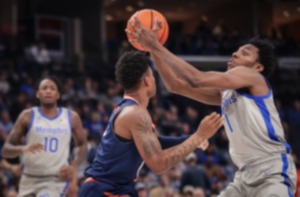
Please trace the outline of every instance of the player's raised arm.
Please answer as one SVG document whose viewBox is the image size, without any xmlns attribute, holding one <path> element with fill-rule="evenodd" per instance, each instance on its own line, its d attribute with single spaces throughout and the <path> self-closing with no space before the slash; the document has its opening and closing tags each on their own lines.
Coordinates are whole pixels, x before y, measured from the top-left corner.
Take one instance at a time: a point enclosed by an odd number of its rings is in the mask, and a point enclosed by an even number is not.
<svg viewBox="0 0 300 197">
<path fill-rule="evenodd" d="M 152 129 L 152 122 L 149 114 L 145 108 L 139 107 L 130 108 L 126 109 L 120 113 L 124 113 L 124 115 L 120 114 L 115 123 L 120 128 L 124 128 L 129 129 L 134 141 L 141 156 L 147 165 L 153 172 L 157 173 L 161 173 L 173 166 L 177 163 L 184 159 L 188 154 L 196 149 L 199 145 L 202 142 L 213 135 L 222 125 L 223 121 L 222 117 L 218 114 L 214 113 L 204 118 L 200 125 L 195 134 L 194 134 L 182 143 L 174 147 L 163 150 L 160 144 L 156 135 Z"/>
<path fill-rule="evenodd" d="M 31 110 L 24 110 L 19 116 L 7 139 L 7 140 L 4 145 L 2 152 L 2 156 L 5 158 L 14 158 L 19 156 L 24 153 L 34 153 L 43 151 L 44 147 L 43 144 L 39 143 L 28 145 L 27 146 L 23 145 L 22 144 L 22 139 L 23 135 L 27 130 L 30 124 L 30 122 L 32 114 Z"/>
<path fill-rule="evenodd" d="M 191 98 L 208 104 L 215 105 L 221 105 L 221 100 L 220 93 L 217 89 L 213 89 L 203 88 L 200 86 L 195 86 L 194 75 L 199 71 L 191 65 L 169 52 L 169 51 L 160 44 L 157 38 L 157 32 L 159 29 L 160 23 L 161 22 L 157 21 L 152 30 L 145 29 L 138 19 L 136 19 L 137 25 L 133 25 L 132 28 L 135 32 L 126 29 L 127 32 L 137 39 L 129 40 L 132 42 L 140 42 L 143 46 L 149 50 L 154 61 L 155 65 L 161 76 L 168 90 L 174 93 L 184 95 Z"/>
</svg>

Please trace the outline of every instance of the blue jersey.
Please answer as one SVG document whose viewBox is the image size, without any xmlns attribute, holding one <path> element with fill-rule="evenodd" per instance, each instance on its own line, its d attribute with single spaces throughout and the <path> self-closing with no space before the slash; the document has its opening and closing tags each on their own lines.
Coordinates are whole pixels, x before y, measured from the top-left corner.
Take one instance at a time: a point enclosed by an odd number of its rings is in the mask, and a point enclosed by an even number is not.
<svg viewBox="0 0 300 197">
<path fill-rule="evenodd" d="M 124 142 L 117 138 L 114 129 L 114 121 L 117 116 L 125 107 L 133 105 L 139 105 L 136 101 L 129 99 L 123 99 L 118 105 L 112 114 L 109 120 L 106 130 L 103 135 L 99 146 L 97 150 L 96 155 L 93 162 L 91 166 L 87 168 L 85 172 L 85 176 L 93 178 L 101 182 L 107 183 L 117 187 L 122 186 L 132 185 L 133 181 L 137 176 L 139 169 L 143 164 L 143 161 L 137 149 L 133 140 Z"/>
</svg>

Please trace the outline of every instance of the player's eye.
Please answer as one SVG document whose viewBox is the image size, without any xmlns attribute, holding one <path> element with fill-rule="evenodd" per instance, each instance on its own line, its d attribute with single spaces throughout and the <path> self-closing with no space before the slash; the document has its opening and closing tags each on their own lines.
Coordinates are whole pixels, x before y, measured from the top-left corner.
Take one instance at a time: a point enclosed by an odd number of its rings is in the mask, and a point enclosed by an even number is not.
<svg viewBox="0 0 300 197">
<path fill-rule="evenodd" d="M 243 56 L 248 56 L 250 54 L 248 52 L 244 51 L 242 52 Z"/>
</svg>

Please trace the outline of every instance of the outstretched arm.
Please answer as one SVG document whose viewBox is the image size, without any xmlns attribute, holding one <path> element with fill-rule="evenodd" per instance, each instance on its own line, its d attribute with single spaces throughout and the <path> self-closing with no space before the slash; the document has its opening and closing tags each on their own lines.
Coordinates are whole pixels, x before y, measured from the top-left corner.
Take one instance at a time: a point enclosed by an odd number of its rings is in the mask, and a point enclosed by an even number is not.
<svg viewBox="0 0 300 197">
<path fill-rule="evenodd" d="M 158 173 L 163 172 L 182 160 L 191 152 L 195 150 L 200 144 L 202 142 L 213 135 L 221 126 L 223 121 L 219 114 L 214 113 L 204 119 L 200 125 L 197 131 L 182 143 L 173 147 L 169 148 L 163 150 L 156 135 L 152 130 L 152 122 L 149 113 L 144 109 L 140 107 L 136 107 L 133 109 L 125 109 L 121 112 L 127 115 L 121 116 L 120 117 L 121 113 L 118 117 L 115 121 L 115 131 L 119 128 L 128 129 L 134 141 L 141 156 L 147 165 L 153 172 Z"/>
<path fill-rule="evenodd" d="M 185 136 L 176 137 L 168 136 L 158 136 L 158 139 L 163 150 L 164 149 L 170 148 L 172 147 L 180 144 L 190 137 L 190 135 Z M 196 148 L 199 148 L 204 151 L 205 150 L 206 150 L 209 144 L 208 140 L 204 140 L 206 141 L 201 142 L 199 146 Z"/>
<path fill-rule="evenodd" d="M 173 54 L 160 44 L 157 38 L 157 32 L 159 28 L 159 24 L 158 20 L 152 30 L 148 30 L 143 27 L 138 19 L 136 19 L 137 27 L 133 25 L 134 32 L 130 32 L 135 38 L 130 42 L 140 42 L 151 54 L 158 70 L 162 76 L 164 81 L 169 89 L 174 92 L 197 100 L 205 103 L 217 105 L 221 105 L 221 98 L 219 90 L 229 89 L 250 88 L 255 84 L 260 83 L 260 84 L 265 83 L 262 77 L 257 72 L 245 67 L 239 66 L 224 73 L 222 72 L 205 72 L 198 70 L 189 64 Z"/>
<path fill-rule="evenodd" d="M 184 95 L 192 99 L 208 104 L 213 105 L 217 105 L 217 106 L 221 105 L 221 98 L 220 91 L 214 88 L 204 88 L 200 86 L 195 86 L 193 80 L 193 75 L 198 72 L 200 72 L 191 65 L 179 58 L 175 56 L 167 51 L 169 58 L 162 58 L 154 52 L 150 51 L 151 55 L 156 67 L 162 78 L 168 90 L 173 93 L 177 94 Z"/>
<path fill-rule="evenodd" d="M 131 30 L 126 29 L 126 31 L 138 39 L 134 40 L 131 40 L 131 42 L 139 41 L 142 45 L 148 48 L 156 67 L 160 74 L 167 88 L 170 92 L 186 96 L 204 103 L 214 105 L 221 105 L 221 98 L 219 90 L 210 88 L 195 87 L 193 84 L 194 75 L 199 71 L 191 65 L 179 58 L 174 55 L 162 46 L 160 44 L 157 39 L 158 23 L 154 26 L 153 30 L 147 30 L 143 27 L 137 18 L 137 22 L 141 28 L 140 30 L 137 30 L 135 25 L 132 27 L 137 33 L 129 31 Z M 158 47 L 160 51 L 151 49 L 155 47 Z"/>
<path fill-rule="evenodd" d="M 30 121 L 32 114 L 31 110 L 24 110 L 19 116 L 7 139 L 7 140 L 4 145 L 2 152 L 2 156 L 5 158 L 14 158 L 20 156 L 21 154 L 29 152 L 34 153 L 43 151 L 44 146 L 40 143 L 27 145 L 20 145 L 22 144 L 21 140 L 23 135 L 28 128 L 30 124 Z"/>
</svg>

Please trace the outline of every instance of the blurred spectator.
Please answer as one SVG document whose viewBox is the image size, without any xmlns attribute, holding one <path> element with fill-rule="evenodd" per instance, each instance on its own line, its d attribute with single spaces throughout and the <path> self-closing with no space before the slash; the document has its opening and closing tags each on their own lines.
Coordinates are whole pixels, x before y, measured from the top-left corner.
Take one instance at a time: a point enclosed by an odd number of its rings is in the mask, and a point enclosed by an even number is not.
<svg viewBox="0 0 300 197">
<path fill-rule="evenodd" d="M 185 169 L 181 178 L 180 191 L 184 191 L 183 190 L 184 187 L 189 185 L 190 186 L 203 188 L 204 189 L 206 194 L 209 195 L 210 193 L 211 186 L 209 177 L 208 176 L 205 171 L 201 167 L 197 165 L 197 157 L 195 153 L 193 152 L 192 151 L 184 160 L 184 162 L 186 166 L 186 169 Z"/>
<path fill-rule="evenodd" d="M 104 125 L 103 125 L 101 120 L 101 116 L 97 111 L 93 111 L 92 113 L 91 111 L 90 117 L 86 122 L 84 125 L 86 129 L 87 127 L 88 132 L 88 136 L 93 139 L 97 141 L 99 143 L 101 139 L 101 137 L 105 129 Z"/>
<path fill-rule="evenodd" d="M 48 65 L 46 64 L 50 63 L 50 58 L 49 53 L 45 46 L 44 42 L 40 41 L 37 42 L 37 43 L 30 48 L 30 54 L 34 61 L 38 63 L 40 65 Z"/>
<path fill-rule="evenodd" d="M 1 72 L 0 75 L 0 94 L 7 94 L 10 90 L 10 85 L 7 78 L 7 74 L 3 72 Z"/>
<path fill-rule="evenodd" d="M 199 114 L 197 110 L 191 106 L 187 106 L 186 110 L 185 111 L 185 115 L 180 119 L 184 122 L 188 124 L 191 132 L 190 134 L 194 133 L 196 130 L 200 121 L 199 116 Z"/>
<path fill-rule="evenodd" d="M 37 41 L 33 46 L 31 46 L 28 52 L 29 59 L 31 68 L 32 68 L 32 74 L 35 78 L 39 78 L 41 74 L 42 74 L 46 71 L 51 70 L 50 63 L 51 61 L 49 53 L 45 46 L 45 43 L 41 41 Z"/>
<path fill-rule="evenodd" d="M 148 192 L 144 183 L 138 182 L 135 187 L 135 188 L 138 192 L 138 196 L 141 197 L 148 197 Z"/>
<path fill-rule="evenodd" d="M 291 143 L 295 153 L 296 153 L 297 157 L 300 158 L 300 142 L 299 144 L 300 134 L 299 130 L 300 126 L 300 100 L 298 99 L 297 99 L 293 101 L 293 106 L 287 110 L 287 120 L 289 127 L 289 131 L 290 139 L 292 140 Z"/>
<path fill-rule="evenodd" d="M 31 98 L 35 97 L 35 90 L 34 83 L 32 78 L 28 76 L 28 77 L 25 78 L 23 83 L 21 84 L 20 88 L 20 92 L 24 93 L 30 97 Z"/>
<path fill-rule="evenodd" d="M 214 159 L 212 156 L 208 156 L 208 157 L 205 163 L 204 164 L 204 169 L 210 180 L 211 184 L 211 192 L 215 194 L 215 193 L 219 193 L 223 187 L 224 180 L 225 182 L 227 178 L 226 177 L 222 170 L 221 166 L 218 165 L 214 163 Z"/>
<path fill-rule="evenodd" d="M 204 190 L 201 188 L 195 188 L 193 195 L 193 197 L 206 197 Z"/>
<path fill-rule="evenodd" d="M 224 166 L 228 164 L 228 162 L 224 156 L 217 148 L 214 143 L 210 143 L 207 149 L 207 150 L 200 152 L 198 161 L 203 164 L 204 163 L 208 163 L 206 162 L 210 159 L 212 159 L 213 163 L 215 164 Z"/>
<path fill-rule="evenodd" d="M 4 143 L 7 138 L 7 137 L 13 126 L 13 122 L 11 121 L 10 116 L 8 111 L 3 111 L 1 112 L 0 121 L 0 152 Z"/>
<path fill-rule="evenodd" d="M 194 192 L 195 190 L 193 186 L 187 185 L 182 189 L 182 197 L 193 197 Z"/>
<path fill-rule="evenodd" d="M 98 85 L 99 84 L 92 79 L 93 78 L 88 77 L 87 79 L 86 77 L 84 84 L 84 88 L 79 91 L 79 95 L 80 99 L 87 100 L 89 100 L 96 99 L 98 95 L 97 91 Z"/>
</svg>

